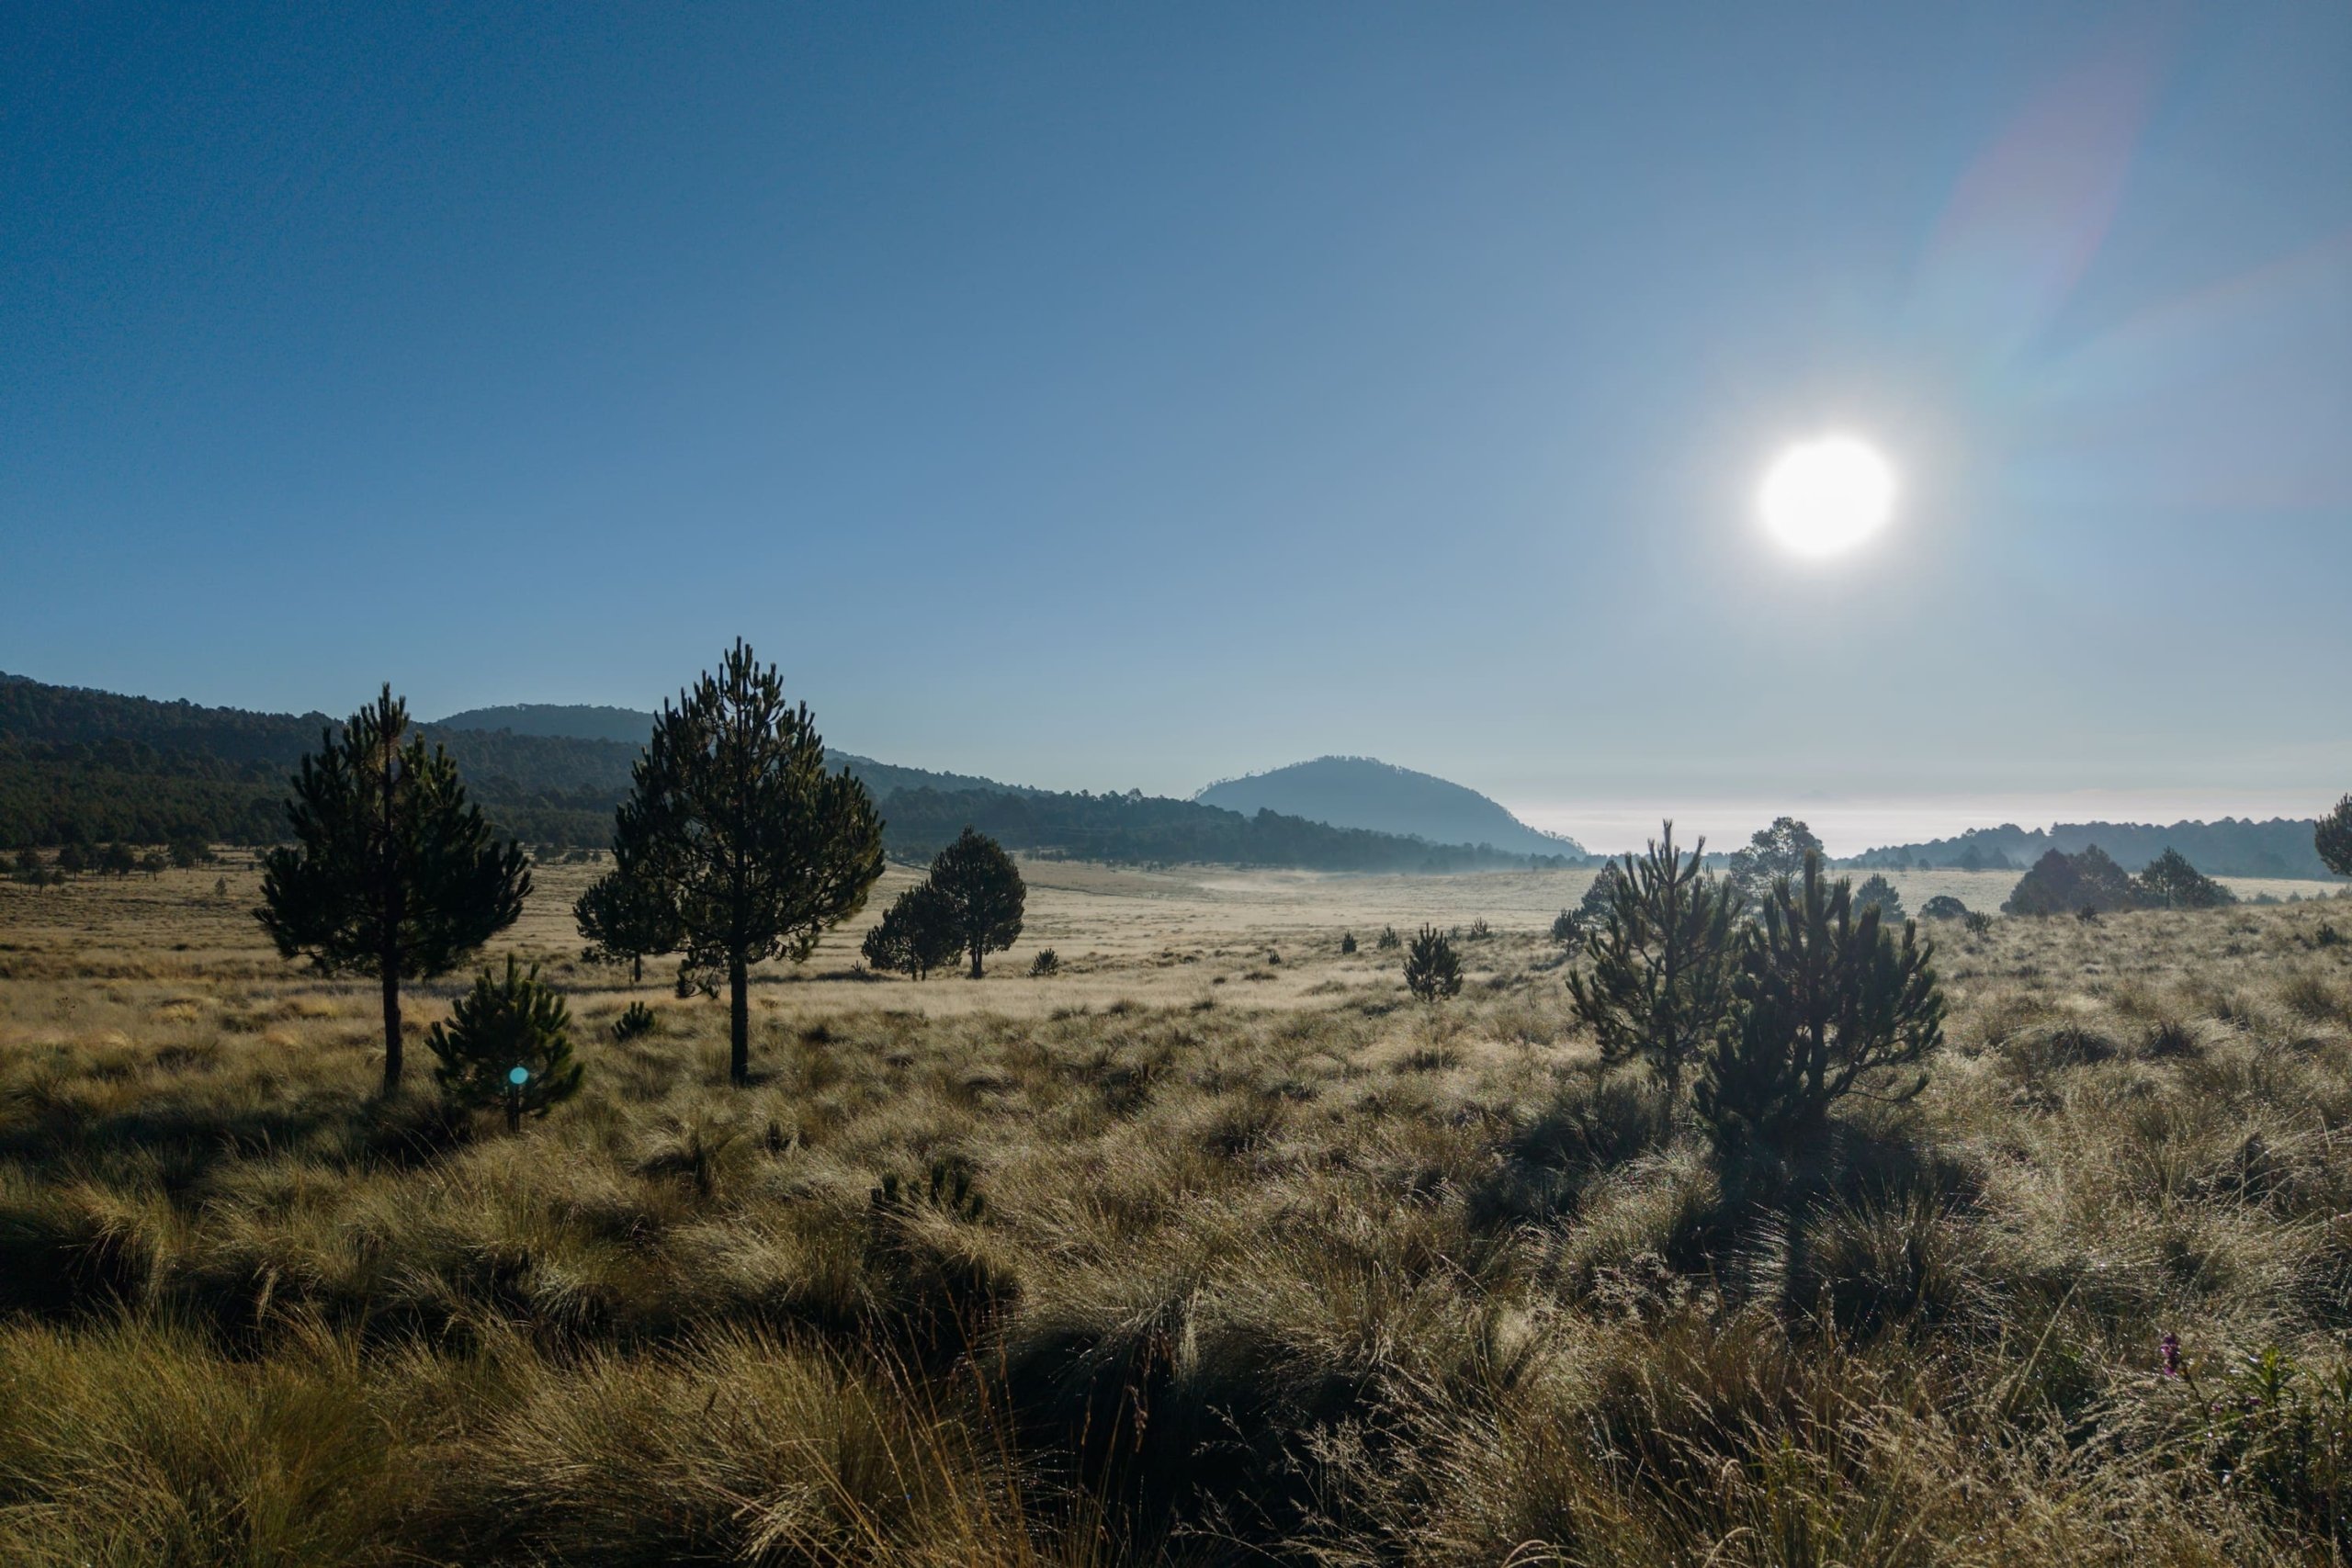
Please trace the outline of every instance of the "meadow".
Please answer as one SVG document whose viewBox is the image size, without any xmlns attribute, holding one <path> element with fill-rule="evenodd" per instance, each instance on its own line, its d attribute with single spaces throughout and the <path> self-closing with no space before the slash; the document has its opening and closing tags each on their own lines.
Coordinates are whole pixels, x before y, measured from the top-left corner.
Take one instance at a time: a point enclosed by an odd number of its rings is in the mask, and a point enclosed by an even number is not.
<svg viewBox="0 0 2352 1568">
<path fill-rule="evenodd" d="M 1843 1112 L 1830 1193 L 1791 1211 L 1737 1212 L 1636 1073 L 1605 1074 L 1572 1023 L 1550 920 L 1589 873 L 1356 878 L 1032 863 L 1028 933 L 978 982 L 859 976 L 854 925 L 754 986 L 753 1087 L 727 1087 L 725 1009 L 579 963 L 567 908 L 595 867 L 544 865 L 526 917 L 491 951 L 535 957 L 571 997 L 587 1087 L 518 1134 L 413 1092 L 379 1100 L 373 989 L 281 963 L 253 923 L 254 869 L 242 863 L 44 889 L 0 886 L 0 1561 L 11 1563 L 2233 1563 L 2337 1562 L 2352 1541 L 2352 905 L 2326 902 L 1935 928 L 1951 1021 L 1929 1089 L 1911 1106 Z M 1412 1003 L 1377 931 L 1484 920 L 1454 1001 Z M 1896 875 L 1911 907 L 1941 891 L 1994 909 L 2013 874 Z M 460 975 L 411 992 L 419 1032 L 463 986 Z M 623 1043 L 608 1026 L 640 999 L 660 1026 Z M 868 905 L 869 919 L 912 874 L 895 867 Z M 1063 973 L 1026 976 L 1042 946 Z"/>
</svg>

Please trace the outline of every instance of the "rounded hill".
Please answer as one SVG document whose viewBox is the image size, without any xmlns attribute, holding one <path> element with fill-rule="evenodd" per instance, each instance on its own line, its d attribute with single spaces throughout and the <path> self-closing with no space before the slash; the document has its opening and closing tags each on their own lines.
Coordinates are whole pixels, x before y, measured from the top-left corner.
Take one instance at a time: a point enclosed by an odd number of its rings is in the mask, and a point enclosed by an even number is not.
<svg viewBox="0 0 2352 1568">
<path fill-rule="evenodd" d="M 1580 857 L 1587 852 L 1574 840 L 1532 829 L 1491 798 L 1458 784 L 1366 757 L 1327 756 L 1267 772 L 1211 784 L 1194 796 L 1199 802 L 1250 815 L 1263 809 L 1334 826 L 1414 836 L 1437 844 L 1486 844 L 1506 852 Z"/>
</svg>

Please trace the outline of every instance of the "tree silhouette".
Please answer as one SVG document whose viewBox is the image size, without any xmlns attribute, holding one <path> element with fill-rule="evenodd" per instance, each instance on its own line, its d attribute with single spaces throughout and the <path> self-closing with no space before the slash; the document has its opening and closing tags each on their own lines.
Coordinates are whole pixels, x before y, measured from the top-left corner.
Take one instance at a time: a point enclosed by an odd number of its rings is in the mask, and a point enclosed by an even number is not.
<svg viewBox="0 0 2352 1568">
<path fill-rule="evenodd" d="M 2144 868 L 2137 879 L 2145 901 L 2154 907 L 2192 909 L 2210 908 L 2236 903 L 2236 896 L 2221 884 L 2199 872 L 2185 856 L 2170 847 Z"/>
<path fill-rule="evenodd" d="M 1878 908 L 1883 924 L 1892 925 L 1907 918 L 1903 903 L 1893 885 L 1882 874 L 1873 872 L 1852 894 L 1852 904 L 1857 914 L 1865 908 Z"/>
<path fill-rule="evenodd" d="M 641 982 L 645 957 L 677 951 L 684 938 L 676 910 L 660 884 L 626 864 L 618 864 L 599 878 L 576 900 L 573 908 L 577 928 L 589 945 L 582 952 L 583 962 L 630 965 L 632 987 Z"/>
<path fill-rule="evenodd" d="M 1762 901 L 1778 877 L 1800 875 L 1807 853 L 1826 854 L 1823 844 L 1804 821 L 1784 815 L 1752 835 L 1748 845 L 1732 855 L 1725 872 L 1734 888 L 1749 903 Z"/>
<path fill-rule="evenodd" d="M 750 965 L 780 956 L 804 960 L 825 931 L 859 912 L 883 865 L 881 823 L 866 788 L 846 772 L 825 773 L 823 742 L 805 705 L 787 705 L 775 666 L 760 666 L 749 646 L 738 638 L 716 675 L 707 672 L 659 716 L 648 748 L 635 765 L 632 792 L 617 812 L 614 842 L 616 862 L 645 879 L 677 913 L 686 967 L 726 972 L 730 1005 L 730 1079 L 739 1086 L 749 1082 L 748 975 Z"/>
<path fill-rule="evenodd" d="M 966 949 L 954 902 L 933 883 L 929 880 L 903 891 L 865 936 L 860 951 L 867 963 L 877 971 L 904 973 L 918 981 L 926 978 L 931 971 L 952 961 Z"/>
<path fill-rule="evenodd" d="M 1638 1058 L 1649 1064 L 1665 1086 L 1669 1108 L 1679 1105 L 1685 1071 L 1713 1037 L 1731 1008 L 1735 920 L 1741 900 L 1729 886 L 1703 870 L 1703 838 L 1684 859 L 1675 847 L 1669 820 L 1639 859 L 1628 854 L 1595 885 L 1608 886 L 1605 908 L 1590 922 L 1585 939 L 1586 967 L 1567 977 L 1573 1010 L 1594 1032 L 1605 1065 Z"/>
<path fill-rule="evenodd" d="M 2347 795 L 2325 816 L 2319 820 L 2314 834 L 2314 848 L 2328 870 L 2339 875 L 2352 876 L 2352 795 Z"/>
<path fill-rule="evenodd" d="M 320 752 L 305 756 L 286 808 L 295 840 L 264 856 L 263 906 L 254 913 L 284 957 L 307 954 L 321 970 L 374 976 L 381 981 L 386 1094 L 398 1089 L 401 1070 L 400 983 L 443 974 L 518 918 L 532 883 L 520 846 L 495 841 L 480 811 L 469 802 L 453 761 L 410 731 L 407 710 L 386 684 L 377 704 L 351 716 L 340 735 L 324 731 Z"/>
<path fill-rule="evenodd" d="M 2003 912 L 2017 915 L 2075 914 L 2084 910 L 2105 912 L 2135 908 L 2144 901 L 2143 889 L 2095 843 L 2070 856 L 2055 849 L 2048 851 L 2026 872 L 2003 905 Z"/>
<path fill-rule="evenodd" d="M 1015 864 L 996 840 L 968 827 L 933 859 L 928 882 L 948 901 L 951 921 L 970 961 L 970 978 L 981 978 L 983 953 L 1008 949 L 1021 933 L 1025 905 L 1025 886 Z"/>
</svg>

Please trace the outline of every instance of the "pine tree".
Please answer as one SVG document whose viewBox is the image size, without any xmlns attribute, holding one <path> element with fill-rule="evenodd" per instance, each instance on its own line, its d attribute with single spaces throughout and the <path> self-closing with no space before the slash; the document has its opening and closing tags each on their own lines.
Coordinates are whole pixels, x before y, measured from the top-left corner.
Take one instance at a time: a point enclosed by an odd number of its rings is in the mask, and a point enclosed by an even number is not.
<svg viewBox="0 0 2352 1568">
<path fill-rule="evenodd" d="M 2332 811 L 2318 821 L 2314 835 L 2315 849 L 2324 865 L 2336 875 L 2352 876 L 2352 794 L 2341 798 Z"/>
<path fill-rule="evenodd" d="M 1917 941 L 1916 925 L 1906 921 L 1899 940 L 1884 929 L 1875 907 L 1853 914 L 1849 883 L 1824 884 L 1819 854 L 1807 854 L 1801 882 L 1776 878 L 1758 922 L 1746 933 L 1735 988 L 1738 1006 L 1734 1026 L 1720 1032 L 1708 1053 L 1694 1102 L 1727 1178 L 1752 1172 L 1756 1160 L 1796 1160 L 1820 1149 L 1830 1107 L 1851 1093 L 1898 1103 L 1916 1096 L 1927 1082 L 1921 1064 L 1939 1044 L 1944 1007 L 1931 964 L 1933 946 Z"/>
<path fill-rule="evenodd" d="M 2236 903 L 2236 896 L 2222 885 L 2200 873 L 2177 851 L 2169 847 L 2144 868 L 2137 879 L 2146 902 L 2156 908 L 2196 909 L 2215 908 Z"/>
<path fill-rule="evenodd" d="M 1685 1074 L 1731 1011 L 1735 926 L 1740 898 L 1726 884 L 1703 870 L 1704 839 L 1684 859 L 1674 845 L 1670 819 L 1639 859 L 1629 854 L 1595 886 L 1607 886 L 1608 903 L 1585 934 L 1585 966 L 1566 978 L 1574 1012 L 1594 1033 L 1605 1065 L 1640 1058 L 1663 1082 L 1669 1108 L 1679 1105 Z"/>
<path fill-rule="evenodd" d="M 2083 911 L 2106 912 L 2132 908 L 2144 902 L 2143 889 L 2097 845 L 2090 845 L 2072 856 L 2052 848 L 2022 876 L 2003 906 L 2004 912 L 2015 915 L 2072 914 Z"/>
<path fill-rule="evenodd" d="M 805 705 L 787 705 L 775 665 L 762 667 L 740 638 L 712 673 L 663 706 L 647 749 L 636 763 L 631 795 L 617 812 L 614 845 L 616 861 L 647 879 L 678 915 L 685 969 L 725 972 L 730 1005 L 730 1077 L 739 1086 L 749 1082 L 749 966 L 780 956 L 803 961 L 826 931 L 858 913 L 883 867 L 881 820 L 865 786 L 846 771 L 825 773 L 823 742 Z"/>
<path fill-rule="evenodd" d="M 1890 926 L 1907 918 L 1905 909 L 1896 890 L 1884 875 L 1873 872 L 1852 894 L 1852 903 L 1857 915 L 1864 908 L 1875 907 L 1880 912 L 1882 923 Z"/>
<path fill-rule="evenodd" d="M 953 901 L 933 882 L 926 881 L 902 892 L 864 940 L 861 952 L 867 963 L 877 971 L 905 973 L 918 981 L 926 978 L 931 971 L 951 962 L 965 950 L 964 937 Z"/>
<path fill-rule="evenodd" d="M 1015 864 L 997 841 L 967 826 L 957 840 L 940 852 L 932 864 L 929 881 L 951 904 L 953 923 L 969 957 L 971 979 L 981 978 L 983 953 L 1008 949 L 1021 933 L 1025 905 L 1025 886 Z"/>
<path fill-rule="evenodd" d="M 1404 977 L 1410 994 L 1422 1001 L 1434 1001 L 1457 996 L 1464 983 L 1458 955 L 1447 937 L 1426 923 L 1410 943 L 1404 964 Z"/>
<path fill-rule="evenodd" d="M 385 687 L 377 704 L 353 716 L 339 737 L 329 728 L 317 753 L 304 757 L 288 808 L 294 841 L 264 856 L 263 907 L 254 912 L 284 957 L 307 954 L 321 970 L 373 976 L 380 980 L 385 1045 L 384 1092 L 398 1089 L 401 1069 L 400 983 L 441 975 L 518 919 L 532 883 L 519 846 L 496 842 L 478 809 L 469 803 L 453 761 L 411 732 L 405 705 Z"/>
<path fill-rule="evenodd" d="M 473 1108 L 506 1103 L 512 1118 L 524 1114 L 544 1116 L 551 1106 L 577 1092 L 583 1070 L 571 1053 L 569 1010 L 559 992 L 538 981 L 537 965 L 521 972 L 510 954 L 502 980 L 487 969 L 479 974 L 470 995 L 455 1001 L 449 1021 L 433 1025 L 425 1042 L 437 1062 L 434 1076 L 444 1095 L 454 1102 Z M 510 1073 L 519 1066 L 527 1077 L 517 1086 Z"/>
<path fill-rule="evenodd" d="M 684 942 L 684 932 L 675 910 L 660 885 L 624 863 L 596 880 L 575 902 L 573 909 L 577 929 L 588 943 L 582 954 L 583 962 L 630 965 L 632 987 L 641 982 L 645 957 L 676 951 Z"/>
</svg>

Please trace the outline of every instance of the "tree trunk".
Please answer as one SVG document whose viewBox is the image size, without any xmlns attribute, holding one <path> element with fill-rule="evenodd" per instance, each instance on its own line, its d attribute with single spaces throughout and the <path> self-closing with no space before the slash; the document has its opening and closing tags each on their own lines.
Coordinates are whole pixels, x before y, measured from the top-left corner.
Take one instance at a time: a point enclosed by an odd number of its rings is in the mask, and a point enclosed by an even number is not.
<svg viewBox="0 0 2352 1568">
<path fill-rule="evenodd" d="M 635 954 L 632 960 L 633 964 L 631 987 L 635 988 L 642 983 L 643 954 Z"/>
<path fill-rule="evenodd" d="M 388 1097 L 398 1091 L 402 1069 L 401 1021 L 397 962 L 388 957 L 384 962 L 381 982 L 385 1050 L 383 1093 Z"/>
<path fill-rule="evenodd" d="M 978 940 L 974 940 L 970 946 L 970 978 L 976 980 L 982 978 L 983 943 Z"/>
<path fill-rule="evenodd" d="M 730 1003 L 730 1082 L 738 1088 L 749 1083 L 748 1054 L 748 967 L 741 958 L 730 960 L 729 972 Z"/>
</svg>

